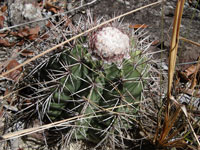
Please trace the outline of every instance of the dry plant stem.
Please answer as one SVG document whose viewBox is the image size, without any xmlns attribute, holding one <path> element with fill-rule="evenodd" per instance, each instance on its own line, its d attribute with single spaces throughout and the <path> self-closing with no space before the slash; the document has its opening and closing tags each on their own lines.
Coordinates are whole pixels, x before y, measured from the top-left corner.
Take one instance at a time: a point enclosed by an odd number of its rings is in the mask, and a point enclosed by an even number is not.
<svg viewBox="0 0 200 150">
<path fill-rule="evenodd" d="M 185 143 L 181 143 L 182 139 L 179 139 L 171 142 L 167 142 L 175 135 L 178 134 L 179 129 L 174 132 L 168 137 L 167 137 L 173 126 L 181 110 L 183 111 L 186 117 L 190 127 L 196 140 L 198 144 L 198 147 L 200 147 L 200 143 L 196 134 L 189 120 L 189 117 L 186 110 L 185 106 L 181 106 L 181 108 L 178 104 L 175 114 L 174 113 L 171 117 L 169 116 L 170 106 L 171 99 L 173 99 L 172 94 L 171 96 L 172 85 L 175 67 L 177 54 L 179 39 L 179 33 L 182 16 L 185 0 L 178 0 L 176 8 L 174 21 L 173 28 L 173 33 L 171 43 L 170 52 L 169 63 L 168 80 L 168 84 L 167 103 L 165 117 L 164 124 L 161 136 L 159 140 L 158 141 L 160 146 L 168 146 L 173 145 L 180 146 Z M 195 78 L 193 81 L 192 89 L 193 88 L 194 88 L 195 81 L 197 72 L 195 72 Z M 193 42 L 189 41 L 193 44 L 195 43 Z M 199 67 L 199 62 L 198 65 Z"/>
<path fill-rule="evenodd" d="M 152 3 L 136 9 L 123 14 L 113 18 L 98 25 L 83 32 L 71 38 L 70 39 L 63 42 L 43 52 L 34 57 L 27 60 L 21 64 L 12 69 L 5 72 L 0 75 L 0 78 L 2 78 L 11 72 L 29 63 L 46 54 L 53 51 L 54 50 L 68 43 L 73 40 L 77 39 L 77 38 L 82 36 L 96 29 L 113 21 L 128 15 L 138 11 L 146 8 L 152 6 L 156 5 L 164 1 L 160 0 L 159 1 Z"/>
<path fill-rule="evenodd" d="M 171 143 L 167 141 L 169 141 L 181 131 L 185 126 L 184 125 L 182 126 L 177 130 L 176 130 L 162 143 L 164 143 L 163 146 L 164 144 L 170 146 L 171 144 Z M 184 137 L 180 139 L 178 140 L 183 140 L 184 138 Z"/>
<path fill-rule="evenodd" d="M 178 117 L 181 110 L 179 106 L 176 107 L 178 107 L 176 111 L 173 115 L 174 116 L 172 116 L 166 121 L 165 121 L 161 136 L 159 140 L 159 145 L 162 145 L 167 142 L 166 139 L 168 137 L 169 133 L 171 130 L 175 122 Z"/>
<path fill-rule="evenodd" d="M 198 149 L 200 149 L 200 143 L 198 138 L 190 122 L 189 118 L 186 107 L 185 106 L 184 104 L 181 108 L 184 113 L 186 117 L 190 127 L 195 138 L 198 144 Z"/>
<path fill-rule="evenodd" d="M 168 88 L 167 99 L 166 110 L 165 114 L 164 123 L 161 135 L 158 141 L 159 145 L 163 146 L 161 145 L 165 144 L 163 143 L 168 135 L 174 124 L 178 116 L 180 111 L 180 107 L 178 107 L 175 113 L 172 117 L 169 116 L 170 108 L 171 94 L 173 78 L 174 74 L 176 59 L 178 47 L 179 39 L 179 33 L 182 16 L 185 0 L 178 0 L 177 3 L 174 20 L 173 27 L 173 32 L 171 42 L 170 53 L 169 62 L 168 79 Z"/>
<path fill-rule="evenodd" d="M 174 73 L 176 60 L 177 53 L 179 40 L 179 33 L 182 16 L 183 8 L 185 0 L 178 0 L 175 12 L 174 22 L 173 27 L 173 33 L 171 43 L 170 52 L 169 63 L 168 80 L 168 85 L 167 102 L 165 116 L 164 124 L 161 136 L 159 140 L 159 143 L 162 145 L 163 140 L 166 138 L 168 134 L 171 129 L 173 124 L 169 125 L 169 124 L 171 121 L 169 117 L 170 106 L 171 96 L 172 85 Z M 176 113 L 176 117 L 175 120 L 177 118 L 177 114 Z M 178 114 L 180 111 L 179 109 Z"/>
<path fill-rule="evenodd" d="M 173 32 L 171 41 L 170 52 L 169 63 L 168 80 L 168 91 L 167 95 L 168 93 L 167 106 L 168 106 L 171 96 L 172 85 L 174 73 L 176 61 L 178 47 L 179 39 L 179 34 L 181 21 L 182 17 L 183 9 L 185 1 L 186 0 L 178 0 L 175 12 L 174 22 L 173 27 Z M 168 109 L 167 111 L 168 115 L 169 115 Z"/>
<path fill-rule="evenodd" d="M 4 141 L 20 137 L 30 134 L 41 131 L 43 131 L 43 130 L 55 127 L 61 126 L 65 124 L 68 124 L 72 122 L 77 119 L 82 118 L 87 118 L 88 116 L 94 114 L 92 113 L 87 113 L 89 114 L 85 114 L 73 117 L 59 121 L 52 123 L 41 126 L 30 128 L 18 131 L 11 133 L 6 134 L 2 136 L 3 140 L 1 141 Z M 111 113 L 115 113 L 117 112 L 112 112 L 112 110 L 118 108 L 122 107 L 126 107 L 130 105 L 133 105 L 133 103 L 129 103 L 129 104 L 117 106 L 102 110 L 96 112 L 96 113 L 101 112 L 107 111 Z M 136 121 L 137 123 L 137 120 L 133 120 Z M 131 119 L 133 119 L 132 117 Z"/>
<path fill-rule="evenodd" d="M 191 40 L 187 39 L 183 37 L 179 37 L 179 39 L 192 44 L 197 46 L 200 47 L 200 43 L 195 42 Z"/>
<path fill-rule="evenodd" d="M 178 147 L 183 148 L 185 144 L 184 141 L 184 139 L 182 138 L 180 139 L 179 139 L 169 142 L 165 144 L 163 144 L 163 146 L 170 147 Z M 182 143 L 181 144 L 181 142 L 182 142 Z"/>
</svg>

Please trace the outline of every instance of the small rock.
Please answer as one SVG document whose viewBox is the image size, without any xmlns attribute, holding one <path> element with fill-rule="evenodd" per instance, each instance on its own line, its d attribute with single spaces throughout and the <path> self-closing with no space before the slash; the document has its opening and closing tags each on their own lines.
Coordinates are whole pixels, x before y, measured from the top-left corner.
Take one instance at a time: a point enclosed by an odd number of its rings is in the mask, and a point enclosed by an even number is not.
<svg viewBox="0 0 200 150">
<path fill-rule="evenodd" d="M 42 19 L 42 14 L 40 8 L 35 4 L 33 0 L 29 1 L 23 0 L 15 0 L 15 1 L 10 3 L 9 6 L 8 10 L 9 12 L 9 21 L 11 25 L 16 25 L 40 19 Z M 38 22 L 32 23 L 27 26 L 32 27 L 39 25 L 40 27 L 44 25 L 45 22 L 43 21 Z"/>
</svg>

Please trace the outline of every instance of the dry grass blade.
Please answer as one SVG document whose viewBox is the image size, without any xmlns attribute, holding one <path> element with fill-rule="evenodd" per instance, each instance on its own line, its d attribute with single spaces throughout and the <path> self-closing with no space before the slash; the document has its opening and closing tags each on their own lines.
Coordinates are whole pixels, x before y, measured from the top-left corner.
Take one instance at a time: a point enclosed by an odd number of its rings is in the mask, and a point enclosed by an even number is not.
<svg viewBox="0 0 200 150">
<path fill-rule="evenodd" d="M 184 147 L 186 143 L 185 142 L 183 138 L 182 138 L 180 139 L 179 139 L 169 142 L 165 144 L 163 144 L 163 146 L 170 147 L 176 147 L 179 148 L 177 147 L 181 148 Z"/>
<path fill-rule="evenodd" d="M 170 146 L 171 145 L 169 141 L 181 131 L 184 127 L 184 125 L 182 126 L 178 129 L 173 132 L 167 139 L 164 139 L 166 140 L 162 142 L 165 143 L 163 145 L 167 144 L 166 145 L 168 144 Z M 180 139 L 183 140 L 183 138 Z"/>
<path fill-rule="evenodd" d="M 178 0 L 175 12 L 174 22 L 173 27 L 173 33 L 171 41 L 170 52 L 169 62 L 168 79 L 168 87 L 167 104 L 165 118 L 165 125 L 166 127 L 169 121 L 169 114 L 170 104 L 171 94 L 173 78 L 174 74 L 175 66 L 177 55 L 179 39 L 179 34 L 181 21 L 182 17 L 183 9 L 185 1 L 186 0 Z M 177 118 L 176 116 L 175 118 Z"/>
<path fill-rule="evenodd" d="M 179 33 L 181 21 L 185 0 L 178 0 L 175 12 L 174 22 L 173 29 L 173 33 L 171 42 L 170 53 L 169 62 L 168 79 L 168 87 L 167 104 L 165 118 L 165 125 L 163 126 L 167 127 L 168 126 L 169 118 L 170 101 L 171 97 L 172 84 L 173 80 L 174 73 L 176 60 L 178 47 L 179 39 Z M 165 132 L 164 130 L 163 132 Z M 164 136 L 166 136 L 165 134 Z"/>
<path fill-rule="evenodd" d="M 189 120 L 189 118 L 186 107 L 183 105 L 181 108 L 184 113 L 186 117 L 190 127 L 195 138 L 198 144 L 199 149 L 200 147 L 200 143 L 198 138 Z"/>
<path fill-rule="evenodd" d="M 54 50 L 55 50 L 60 47 L 68 43 L 73 40 L 77 39 L 77 38 L 82 36 L 100 27 L 113 21 L 128 15 L 143 9 L 156 5 L 162 2 L 162 0 L 155 2 L 144 6 L 128 12 L 113 18 L 98 25 L 75 36 L 71 38 L 70 39 L 63 42 L 43 52 L 34 57 L 31 58 L 14 68 L 1 74 L 0 76 L 1 78 L 6 77 L 4 76 L 15 70 L 26 65 L 27 64 L 31 62 L 48 53 L 53 51 Z"/>
<path fill-rule="evenodd" d="M 179 33 L 181 21 L 182 17 L 183 9 L 185 1 L 186 0 L 178 0 L 175 13 L 173 29 L 173 33 L 171 42 L 170 51 L 169 63 L 168 80 L 168 102 L 171 96 L 172 85 L 174 73 L 176 60 L 178 47 L 179 39 Z"/>
<path fill-rule="evenodd" d="M 41 126 L 30 128 L 18 131 L 11 133 L 6 134 L 2 136 L 1 135 L 2 140 L 8 140 L 20 137 L 33 133 L 41 131 L 47 129 L 55 127 L 62 126 L 62 124 L 66 124 L 72 122 L 74 120 L 81 118 L 86 118 L 92 114 L 93 113 L 89 113 L 81 115 L 80 115 L 66 119 L 59 121 L 48 124 Z M 122 105 L 109 108 L 98 111 L 95 113 L 107 111 L 109 112 L 112 112 L 113 109 L 124 107 L 131 105 L 132 105 L 132 103 L 130 104 Z M 115 113 L 114 111 L 113 113 Z"/>
<path fill-rule="evenodd" d="M 165 116 L 163 129 L 161 135 L 160 139 L 158 141 L 159 145 L 164 146 L 163 143 L 167 137 L 173 126 L 179 114 L 180 110 L 179 107 L 173 116 L 171 117 L 169 116 L 170 108 L 171 95 L 172 85 L 174 73 L 176 60 L 178 48 L 179 38 L 179 33 L 182 16 L 185 0 L 178 0 L 175 12 L 174 22 L 173 27 L 173 33 L 171 41 L 170 53 L 169 62 L 168 79 L 168 85 L 167 102 Z"/>
<path fill-rule="evenodd" d="M 179 37 L 179 39 L 192 44 L 197 46 L 200 47 L 200 43 L 195 42 L 191 40 L 187 39 L 183 37 Z"/>
<path fill-rule="evenodd" d="M 173 116 L 170 117 L 168 121 L 164 124 L 163 131 L 159 140 L 159 144 L 161 145 L 166 142 L 166 138 L 168 137 L 169 133 L 171 130 L 173 126 L 179 115 L 181 108 L 180 110 L 180 106 L 173 115 Z"/>
<path fill-rule="evenodd" d="M 168 90 L 166 111 L 165 118 L 165 125 L 163 126 L 167 127 L 168 125 L 169 120 L 170 122 L 169 115 L 170 104 L 171 94 L 172 86 L 174 73 L 176 60 L 178 48 L 179 38 L 179 33 L 181 21 L 182 17 L 183 9 L 185 1 L 186 0 L 178 0 L 175 12 L 174 22 L 173 27 L 173 33 L 171 41 L 170 53 L 169 62 L 168 79 Z M 164 137 L 166 136 L 164 133 Z M 164 130 L 163 132 L 165 132 Z M 162 137 L 161 139 L 163 139 Z"/>
<path fill-rule="evenodd" d="M 173 28 L 173 32 L 171 41 L 170 54 L 169 61 L 168 80 L 168 86 L 167 101 L 165 115 L 163 129 L 162 129 L 160 137 L 157 142 L 159 147 L 160 146 L 163 147 L 172 145 L 182 145 L 182 140 L 173 141 L 173 142 L 170 141 L 173 137 L 174 136 L 178 134 L 179 129 L 171 133 L 171 135 L 169 135 L 171 130 L 172 130 L 173 126 L 177 119 L 180 113 L 181 109 L 179 105 L 176 105 L 176 111 L 170 117 L 170 113 L 169 113 L 172 107 L 171 108 L 170 104 L 172 97 L 171 93 L 172 89 L 173 78 L 175 69 L 176 60 L 178 48 L 179 38 L 179 33 L 182 16 L 185 0 L 178 0 L 176 8 L 175 13 Z M 157 140 L 157 135 L 156 138 Z"/>
</svg>

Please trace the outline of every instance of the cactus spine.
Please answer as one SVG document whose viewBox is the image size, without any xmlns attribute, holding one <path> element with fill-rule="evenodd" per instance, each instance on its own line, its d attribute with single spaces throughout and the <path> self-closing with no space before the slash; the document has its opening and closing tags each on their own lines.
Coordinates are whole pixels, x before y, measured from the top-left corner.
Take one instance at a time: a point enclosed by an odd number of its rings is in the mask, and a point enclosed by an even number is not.
<svg viewBox="0 0 200 150">
<path fill-rule="evenodd" d="M 143 89 L 144 82 L 142 78 L 147 76 L 147 70 L 146 57 L 142 57 L 140 50 L 133 50 L 132 46 L 132 42 L 128 36 L 115 27 L 105 27 L 94 33 L 85 39 L 83 38 L 77 43 L 75 47 L 62 53 L 59 59 L 59 61 L 49 65 L 66 73 L 61 78 L 60 76 L 58 88 L 54 92 L 51 104 L 49 109 L 48 114 L 52 120 L 55 120 L 62 116 L 66 118 L 78 115 L 87 115 L 77 120 L 73 125 L 77 127 L 74 131 L 73 136 L 76 139 L 83 139 L 98 143 L 101 140 L 108 136 L 116 137 L 114 138 L 120 141 L 120 136 L 125 131 L 131 128 L 132 120 L 136 114 L 138 110 L 138 105 Z M 89 47 L 83 45 L 89 40 Z"/>
</svg>

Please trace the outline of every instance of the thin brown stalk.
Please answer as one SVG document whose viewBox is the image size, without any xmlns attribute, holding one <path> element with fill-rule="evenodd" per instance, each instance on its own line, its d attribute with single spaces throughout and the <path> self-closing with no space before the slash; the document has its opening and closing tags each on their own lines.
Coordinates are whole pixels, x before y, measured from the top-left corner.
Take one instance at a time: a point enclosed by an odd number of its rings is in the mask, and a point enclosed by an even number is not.
<svg viewBox="0 0 200 150">
<path fill-rule="evenodd" d="M 173 79 L 175 68 L 177 53 L 178 49 L 179 37 L 180 26 L 182 17 L 183 9 L 185 1 L 186 0 L 178 0 L 175 12 L 174 22 L 173 27 L 173 31 L 171 43 L 170 50 L 169 64 L 168 77 L 168 92 L 167 107 L 168 107 L 166 111 L 167 114 L 166 119 L 168 119 L 169 113 L 169 104 L 171 96 L 171 92 L 172 88 Z"/>
<path fill-rule="evenodd" d="M 168 143 L 168 141 L 169 141 L 179 133 L 185 126 L 183 124 L 179 129 L 175 130 L 168 138 L 163 141 L 163 144 Z"/>
<path fill-rule="evenodd" d="M 181 108 L 185 115 L 187 119 L 189 125 L 196 140 L 198 144 L 198 147 L 200 147 L 200 143 L 199 139 L 196 134 L 191 123 L 190 122 L 189 118 L 186 107 L 185 106 L 184 104 Z"/>
<path fill-rule="evenodd" d="M 183 37 L 179 37 L 179 39 L 192 44 L 197 46 L 200 47 L 200 43 L 195 42 L 191 40 L 187 39 Z"/>
<path fill-rule="evenodd" d="M 179 37 L 179 33 L 182 16 L 185 0 L 178 0 L 177 3 L 174 20 L 173 27 L 173 32 L 171 41 L 170 52 L 169 62 L 168 79 L 168 86 L 167 101 L 165 115 L 163 129 L 161 133 L 160 140 L 159 138 L 158 142 L 162 147 L 164 143 L 163 143 L 171 130 L 180 112 L 180 107 L 178 107 L 174 115 L 170 117 L 170 113 L 169 115 L 170 109 L 170 104 L 172 95 L 171 95 L 173 79 L 175 68 L 177 53 L 178 49 Z"/>
<path fill-rule="evenodd" d="M 186 146 L 186 143 L 185 143 L 183 138 L 179 138 L 181 139 L 174 140 L 169 142 L 165 144 L 163 144 L 163 146 L 168 147 L 179 147 L 184 148 L 182 147 Z"/>
<path fill-rule="evenodd" d="M 181 110 L 179 106 L 178 108 L 174 114 L 173 113 L 173 117 L 172 115 L 169 120 L 166 122 L 162 132 L 161 137 L 159 141 L 160 145 L 161 144 L 165 141 L 166 137 L 170 134 L 169 133 L 171 130 L 174 124 L 178 117 Z"/>
</svg>

